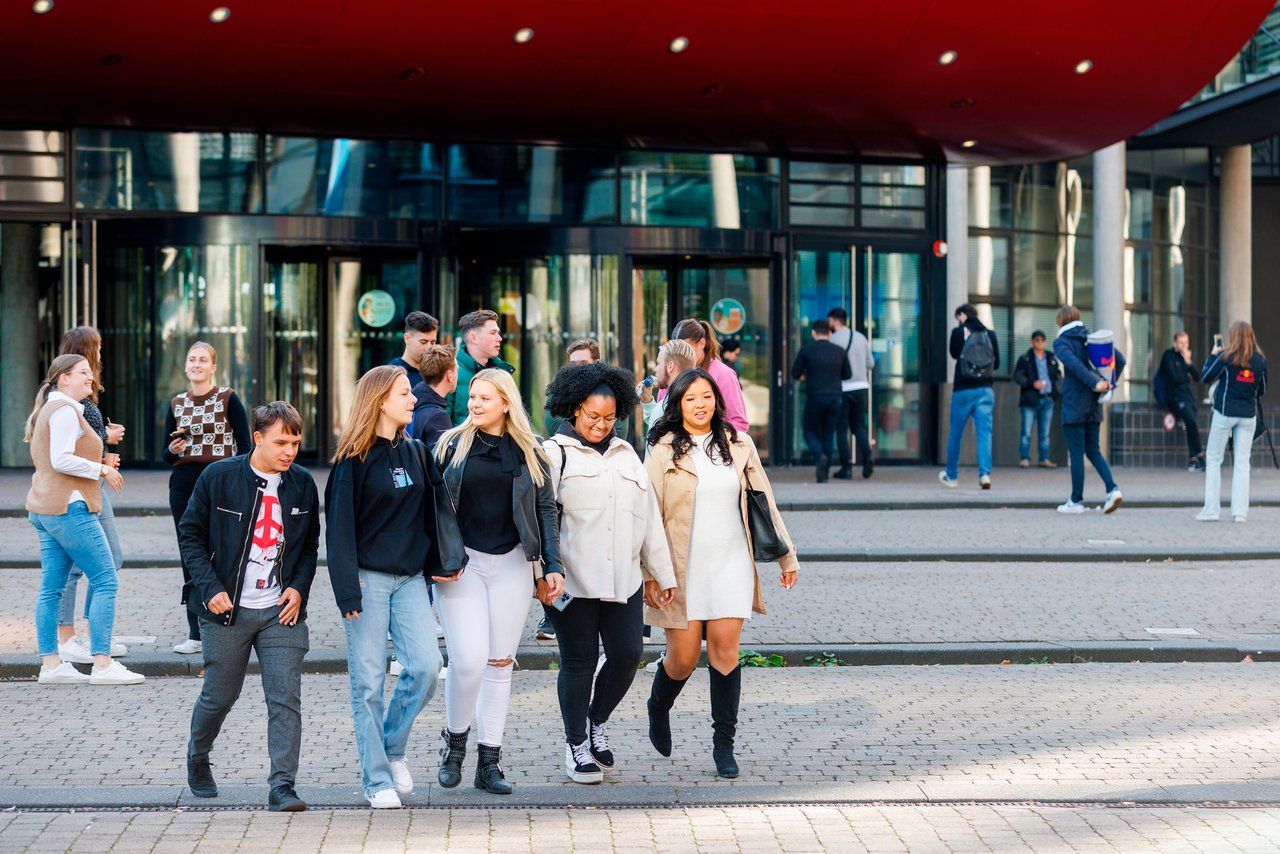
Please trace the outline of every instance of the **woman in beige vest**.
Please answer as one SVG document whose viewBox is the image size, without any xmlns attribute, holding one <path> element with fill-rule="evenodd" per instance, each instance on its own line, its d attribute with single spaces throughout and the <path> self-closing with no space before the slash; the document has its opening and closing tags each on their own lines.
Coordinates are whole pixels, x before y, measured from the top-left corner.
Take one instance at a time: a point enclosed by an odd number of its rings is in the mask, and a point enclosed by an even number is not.
<svg viewBox="0 0 1280 854">
<path fill-rule="evenodd" d="M 103 442 L 84 417 L 80 401 L 91 394 L 96 376 L 85 357 L 68 353 L 55 359 L 36 397 L 25 431 L 25 440 L 30 443 L 35 472 L 25 506 L 40 538 L 42 577 L 36 612 L 37 641 L 42 661 L 39 683 L 112 685 L 141 683 L 145 677 L 131 672 L 109 656 L 118 581 L 111 550 L 100 522 L 102 477 L 117 491 L 122 487 L 122 476 L 112 467 L 102 464 Z M 59 657 L 57 644 L 58 614 L 63 591 L 73 563 L 81 568 L 95 592 L 89 611 L 90 638 L 93 668 L 87 676 Z"/>
</svg>

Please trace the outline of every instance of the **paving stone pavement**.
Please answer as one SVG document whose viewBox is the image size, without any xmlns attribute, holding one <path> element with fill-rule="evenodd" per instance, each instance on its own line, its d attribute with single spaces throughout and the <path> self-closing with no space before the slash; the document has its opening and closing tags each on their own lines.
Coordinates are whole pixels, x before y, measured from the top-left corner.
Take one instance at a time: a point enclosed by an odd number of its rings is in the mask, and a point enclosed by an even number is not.
<svg viewBox="0 0 1280 854">
<path fill-rule="evenodd" d="M 1280 809 L 1143 809 L 1038 808 L 1022 806 L 885 806 L 881 805 L 652 810 L 408 810 L 396 812 L 310 811 L 293 815 L 267 812 L 0 813 L 0 852 L 281 851 L 297 854 L 316 852 L 493 852 L 497 854 L 555 854 L 573 852 L 622 852 L 628 854 L 815 852 L 1101 852 L 1274 852 L 1280 845 Z"/>
<path fill-rule="evenodd" d="M 500 805 L 675 804 L 884 801 L 994 801 L 1280 802 L 1280 725 L 1273 711 L 1280 702 L 1280 664 L 1097 664 L 966 667 L 745 668 L 737 753 L 743 774 L 732 782 L 716 778 L 711 760 L 707 670 L 696 670 L 673 711 L 674 752 L 670 760 L 658 756 L 647 743 L 647 674 L 640 674 L 608 726 L 618 765 L 603 786 L 577 786 L 565 778 L 555 672 L 529 670 L 516 674 L 502 763 L 517 791 Z M 0 757 L 0 807 L 99 802 L 211 806 L 261 803 L 266 793 L 265 710 L 259 681 L 251 677 L 210 758 L 224 796 L 212 802 L 183 798 L 188 716 L 202 684 L 198 678 L 153 679 L 129 688 L 42 686 L 30 681 L 0 683 Z M 298 791 L 318 805 L 362 805 L 346 675 L 304 676 L 304 725 Z M 407 756 L 419 785 L 407 802 L 419 806 L 497 806 L 494 797 L 468 787 L 442 791 L 433 784 L 444 698 L 436 697 L 418 718 Z"/>
</svg>

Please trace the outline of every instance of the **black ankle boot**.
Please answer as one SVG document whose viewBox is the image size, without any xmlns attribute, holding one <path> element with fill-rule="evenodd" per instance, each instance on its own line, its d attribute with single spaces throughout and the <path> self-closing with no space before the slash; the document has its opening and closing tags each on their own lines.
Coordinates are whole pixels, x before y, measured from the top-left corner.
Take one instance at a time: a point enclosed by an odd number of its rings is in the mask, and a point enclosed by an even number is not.
<svg viewBox="0 0 1280 854">
<path fill-rule="evenodd" d="M 739 769 L 733 753 L 741 688 L 741 666 L 722 676 L 713 666 L 708 668 L 710 675 L 710 698 L 713 723 L 713 758 L 719 777 L 732 778 L 738 777 Z"/>
<path fill-rule="evenodd" d="M 459 734 L 449 732 L 447 728 L 441 732 L 447 746 L 439 750 L 442 760 L 438 775 L 438 783 L 445 788 L 452 788 L 458 786 L 462 779 L 461 768 L 465 758 L 469 729 Z"/>
<path fill-rule="evenodd" d="M 649 737 L 656 750 L 664 757 L 670 757 L 672 750 L 672 738 L 670 728 L 669 713 L 677 697 L 687 681 L 687 677 L 683 680 L 674 680 L 665 671 L 665 662 L 660 662 L 651 689 L 651 695 L 648 701 L 649 725 Z"/>
<path fill-rule="evenodd" d="M 509 794 L 513 791 L 511 784 L 505 780 L 499 764 L 501 755 L 501 747 L 478 744 L 478 762 L 474 784 L 476 788 L 482 789 L 494 794 Z"/>
</svg>

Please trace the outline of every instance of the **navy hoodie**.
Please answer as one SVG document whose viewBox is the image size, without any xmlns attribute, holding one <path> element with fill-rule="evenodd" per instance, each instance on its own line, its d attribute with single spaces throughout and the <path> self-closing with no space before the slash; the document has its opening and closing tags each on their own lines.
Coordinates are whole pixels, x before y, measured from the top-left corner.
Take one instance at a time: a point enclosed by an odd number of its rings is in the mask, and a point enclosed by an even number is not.
<svg viewBox="0 0 1280 854">
<path fill-rule="evenodd" d="M 1219 380 L 1214 392 L 1214 410 L 1228 417 L 1250 418 L 1256 415 L 1256 400 L 1265 394 L 1267 375 L 1265 358 L 1255 350 L 1249 361 L 1249 367 L 1241 368 L 1226 361 L 1227 352 L 1223 351 L 1215 356 L 1210 356 L 1205 363 L 1202 382 L 1209 383 Z"/>
<path fill-rule="evenodd" d="M 1062 424 L 1069 425 L 1095 422 L 1100 423 L 1103 419 L 1102 405 L 1098 402 L 1101 395 L 1094 389 L 1100 378 L 1091 368 L 1088 354 L 1087 341 L 1089 331 L 1081 322 L 1077 321 L 1061 329 L 1053 345 L 1054 353 L 1058 358 L 1063 373 L 1062 396 Z M 1117 384 L 1126 364 L 1123 353 L 1115 349 L 1115 373 Z"/>
</svg>

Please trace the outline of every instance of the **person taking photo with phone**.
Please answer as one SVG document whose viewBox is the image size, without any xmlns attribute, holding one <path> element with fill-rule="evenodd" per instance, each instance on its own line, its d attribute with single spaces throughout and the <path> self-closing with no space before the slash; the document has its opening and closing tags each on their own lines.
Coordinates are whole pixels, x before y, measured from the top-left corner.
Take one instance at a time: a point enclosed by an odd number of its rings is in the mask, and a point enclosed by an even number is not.
<svg viewBox="0 0 1280 854">
<path fill-rule="evenodd" d="M 667 598 L 659 581 L 645 579 L 646 623 L 664 628 L 668 648 L 656 671 L 648 704 L 650 741 L 662 756 L 672 755 L 669 711 L 699 660 L 705 626 L 713 729 L 713 758 L 719 777 L 735 778 L 739 771 L 734 751 L 741 687 L 739 646 L 743 622 L 754 613 L 766 614 L 754 554 L 766 541 L 753 535 L 752 528 L 771 535 L 781 567 L 780 584 L 790 590 L 797 581 L 798 561 L 752 439 L 727 422 L 721 392 L 705 369 L 695 368 L 679 375 L 669 389 L 670 403 L 647 437 L 646 470 L 656 493 L 675 569 L 677 588 L 674 597 Z M 754 517 L 753 505 L 768 518 Z"/>
<path fill-rule="evenodd" d="M 499 765 L 516 651 L 528 615 L 537 577 L 548 583 L 543 601 L 550 602 L 563 591 L 564 575 L 560 557 L 557 510 L 548 475 L 547 457 L 534 433 L 512 376 L 502 368 L 480 370 L 470 382 L 467 417 L 461 424 L 441 436 L 435 454 L 457 516 L 468 560 L 466 573 L 455 582 L 436 588 L 436 598 L 449 654 L 449 674 L 446 684 L 447 729 L 438 780 L 444 789 L 459 786 L 473 712 L 477 722 L 478 758 L 474 786 L 492 793 L 510 795 L 512 788 Z"/>
<path fill-rule="evenodd" d="M 550 460 L 552 486 L 563 513 L 560 522 L 560 554 L 565 570 L 565 592 L 552 603 L 551 615 L 562 659 L 556 682 L 566 738 L 565 760 L 567 777 L 576 783 L 599 783 L 616 762 L 604 727 L 635 679 L 643 648 L 643 578 L 654 578 L 660 588 L 659 601 L 669 603 L 675 593 L 676 579 L 656 497 L 642 463 L 632 446 L 615 432 L 618 413 L 635 411 L 634 375 L 624 369 L 600 362 L 562 367 L 547 389 L 547 410 L 562 421 L 557 433 L 542 444 Z M 596 667 L 601 642 L 607 658 L 597 674 Z"/>
<path fill-rule="evenodd" d="M 1210 384 L 1217 382 L 1213 397 L 1213 411 L 1206 452 L 1205 500 L 1203 508 L 1196 516 L 1197 521 L 1218 521 L 1220 517 L 1221 468 L 1228 439 L 1233 441 L 1234 468 L 1231 490 L 1231 515 L 1234 522 L 1245 523 L 1248 512 L 1252 446 L 1255 435 L 1258 401 L 1265 394 L 1267 379 L 1266 360 L 1249 322 L 1235 321 L 1229 328 L 1226 349 L 1217 341 L 1204 365 L 1203 382 Z"/>
</svg>

